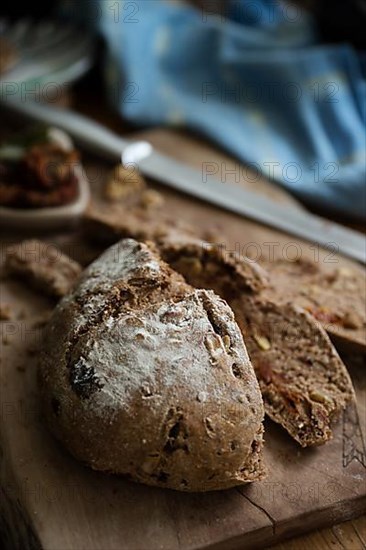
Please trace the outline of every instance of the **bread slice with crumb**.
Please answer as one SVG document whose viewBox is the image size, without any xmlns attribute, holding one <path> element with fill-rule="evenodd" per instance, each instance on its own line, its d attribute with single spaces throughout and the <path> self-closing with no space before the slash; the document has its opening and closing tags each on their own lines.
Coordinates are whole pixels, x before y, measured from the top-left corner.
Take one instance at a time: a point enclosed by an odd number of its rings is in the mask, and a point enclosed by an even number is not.
<svg viewBox="0 0 366 550">
<path fill-rule="evenodd" d="M 351 380 L 345 367 L 323 328 L 306 310 L 288 303 L 281 303 L 269 298 L 267 291 L 268 285 L 266 274 L 259 266 L 245 258 L 239 258 L 217 247 L 201 241 L 182 237 L 162 240 L 159 245 L 163 258 L 193 286 L 200 288 L 211 288 L 229 303 L 244 337 L 260 386 L 267 414 L 273 420 L 283 426 L 294 439 L 304 447 L 325 443 L 332 435 L 331 424 L 354 395 Z"/>
</svg>

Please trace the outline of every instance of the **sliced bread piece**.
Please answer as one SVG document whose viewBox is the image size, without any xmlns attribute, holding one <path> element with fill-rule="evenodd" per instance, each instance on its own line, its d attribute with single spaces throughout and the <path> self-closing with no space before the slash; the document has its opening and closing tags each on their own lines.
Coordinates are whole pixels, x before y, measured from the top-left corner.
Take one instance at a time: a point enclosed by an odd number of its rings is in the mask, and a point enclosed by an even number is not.
<svg viewBox="0 0 366 550">
<path fill-rule="evenodd" d="M 318 445 L 327 441 L 331 436 L 331 424 L 353 395 L 353 387 L 347 371 L 324 330 L 314 318 L 302 308 L 290 304 L 278 303 L 268 298 L 266 276 L 256 264 L 245 258 L 239 258 L 218 248 L 198 240 L 175 239 L 163 240 L 159 244 L 163 258 L 193 286 L 200 288 L 211 288 L 227 301 L 232 308 L 245 340 L 249 354 L 258 378 L 268 416 L 283 426 L 295 440 L 303 446 Z"/>
</svg>

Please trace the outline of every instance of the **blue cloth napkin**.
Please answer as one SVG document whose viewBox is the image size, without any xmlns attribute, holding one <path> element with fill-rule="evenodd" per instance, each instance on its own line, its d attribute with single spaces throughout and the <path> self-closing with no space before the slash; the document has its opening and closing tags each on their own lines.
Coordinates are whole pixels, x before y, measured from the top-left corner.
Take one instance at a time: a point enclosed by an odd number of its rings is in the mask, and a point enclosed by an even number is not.
<svg viewBox="0 0 366 550">
<path fill-rule="evenodd" d="M 295 7 L 271 0 L 227 1 L 227 19 L 210 12 L 210 0 L 206 2 L 207 14 L 184 3 L 159 0 L 141 0 L 113 2 L 100 0 L 97 12 L 89 19 L 104 37 L 107 45 L 106 75 L 110 99 L 124 117 L 137 123 L 187 126 L 205 134 L 253 168 L 255 173 L 252 179 L 262 174 L 277 182 L 301 199 L 327 209 L 337 210 L 349 216 L 366 219 L 366 149 L 365 76 L 363 61 L 350 45 L 319 45 L 311 17 Z M 217 177 L 225 179 L 222 167 L 218 167 Z"/>
</svg>

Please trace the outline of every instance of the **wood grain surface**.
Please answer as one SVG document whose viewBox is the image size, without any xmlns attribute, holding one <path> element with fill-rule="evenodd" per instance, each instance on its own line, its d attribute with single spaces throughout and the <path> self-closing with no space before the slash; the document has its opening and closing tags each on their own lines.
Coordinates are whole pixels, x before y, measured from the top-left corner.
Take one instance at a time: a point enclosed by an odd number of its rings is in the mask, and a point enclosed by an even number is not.
<svg viewBox="0 0 366 550">
<path fill-rule="evenodd" d="M 36 382 L 37 351 L 42 341 L 42 324 L 44 317 L 52 308 L 52 303 L 18 282 L 4 280 L 0 299 L 11 307 L 11 319 L 1 323 L 1 378 L 2 398 L 0 423 L 2 500 L 2 534 L 9 548 L 44 548 L 57 550 L 168 549 L 209 549 L 260 548 L 307 531 L 359 516 L 366 508 L 366 470 L 364 440 L 366 429 L 366 388 L 363 364 L 357 357 L 349 358 L 348 365 L 357 391 L 357 403 L 349 407 L 335 428 L 333 440 L 324 447 L 301 450 L 280 427 L 266 420 L 266 460 L 270 473 L 265 481 L 227 491 L 202 494 L 185 494 L 133 484 L 121 478 L 93 472 L 72 458 L 47 431 L 39 405 Z M 313 247 L 307 243 L 182 195 L 163 189 L 168 209 L 174 215 L 204 230 L 212 230 L 218 233 L 227 248 L 265 247 L 267 243 L 275 243 L 287 254 L 294 242 L 305 256 L 314 253 Z M 233 169 L 238 185 L 250 185 L 250 178 L 246 180 L 237 164 L 218 152 L 178 133 L 161 131 L 144 133 L 158 148 L 201 168 L 204 162 L 216 162 L 226 171 Z M 281 543 L 275 548 L 363 548 L 366 538 L 363 518 L 289 543 Z M 60 244 L 66 252 L 85 263 L 98 252 L 77 232 L 64 235 L 47 235 L 48 242 Z M 280 189 L 263 181 L 256 183 L 256 188 L 278 200 L 287 201 L 290 209 L 300 207 Z M 109 165 L 95 159 L 88 159 L 87 168 L 95 189 L 101 182 Z M 2 253 L 6 243 L 18 240 L 23 235 L 8 234 L 2 241 Z M 320 249 L 318 261 L 327 263 L 329 251 Z M 336 255 L 338 265 L 353 265 L 351 261 Z M 237 168 L 241 174 L 238 179 L 235 174 Z"/>
</svg>

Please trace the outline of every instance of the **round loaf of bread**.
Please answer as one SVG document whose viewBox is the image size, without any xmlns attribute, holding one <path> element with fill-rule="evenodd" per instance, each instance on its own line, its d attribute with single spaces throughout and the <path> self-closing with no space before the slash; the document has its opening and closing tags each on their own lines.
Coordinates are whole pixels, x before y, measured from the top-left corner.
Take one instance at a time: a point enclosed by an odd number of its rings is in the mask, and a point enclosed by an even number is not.
<svg viewBox="0 0 366 550">
<path fill-rule="evenodd" d="M 84 272 L 76 288 L 59 303 L 46 330 L 39 372 L 41 390 L 46 416 L 53 432 L 76 457 L 97 470 L 126 475 L 134 481 L 186 491 L 202 491 L 226 488 L 263 478 L 264 472 L 262 461 L 263 406 L 259 387 L 239 329 L 229 306 L 211 291 L 193 289 L 161 259 L 153 246 L 126 239 L 109 249 Z"/>
</svg>

